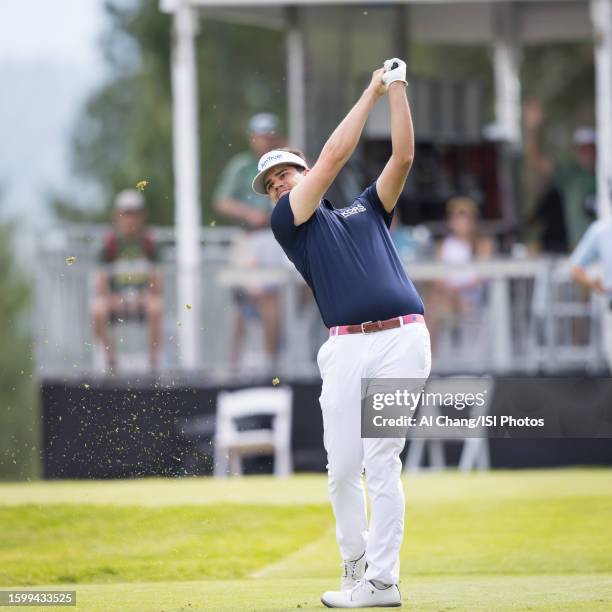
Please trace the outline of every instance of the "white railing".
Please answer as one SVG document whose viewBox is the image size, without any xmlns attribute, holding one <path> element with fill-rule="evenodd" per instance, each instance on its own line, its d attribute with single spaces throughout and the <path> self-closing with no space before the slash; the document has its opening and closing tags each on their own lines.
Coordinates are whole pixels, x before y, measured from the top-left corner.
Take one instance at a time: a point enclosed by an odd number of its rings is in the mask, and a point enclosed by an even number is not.
<svg viewBox="0 0 612 612">
<path fill-rule="evenodd" d="M 427 300 L 435 283 L 459 271 L 474 274 L 485 281 L 483 304 L 477 309 L 463 314 L 451 323 L 444 321 L 437 327 L 434 349 L 433 367 L 436 372 L 506 373 L 560 372 L 566 370 L 598 370 L 604 367 L 598 332 L 600 305 L 586 297 L 572 284 L 565 260 L 544 258 L 498 259 L 455 268 L 436 262 L 406 262 L 408 273 Z M 303 282 L 293 268 L 263 269 L 237 268 L 232 263 L 231 247 L 240 230 L 208 228 L 201 235 L 201 296 L 202 312 L 198 340 L 202 362 L 198 375 L 221 379 L 236 376 L 271 374 L 294 378 L 309 378 L 318 375 L 315 361 L 317 349 L 327 335 L 318 311 Z M 40 376 L 78 376 L 97 372 L 89 309 L 101 230 L 94 227 L 50 232 L 38 246 L 36 278 L 36 336 L 38 372 Z M 233 292 L 258 284 L 278 285 L 283 307 L 283 345 L 278 365 L 268 371 L 264 366 L 261 324 L 256 319 L 248 325 L 244 356 L 238 368 L 230 369 L 229 358 L 234 312 Z M 177 345 L 177 326 L 191 313 L 176 301 L 173 232 L 164 229 L 155 231 L 163 250 L 160 269 L 164 279 L 164 308 L 162 373 L 174 374 L 178 370 Z M 118 325 L 114 335 L 128 343 L 139 343 L 146 353 L 145 334 L 130 335 Z M 77 257 L 73 265 L 67 265 L 66 257 Z"/>
</svg>

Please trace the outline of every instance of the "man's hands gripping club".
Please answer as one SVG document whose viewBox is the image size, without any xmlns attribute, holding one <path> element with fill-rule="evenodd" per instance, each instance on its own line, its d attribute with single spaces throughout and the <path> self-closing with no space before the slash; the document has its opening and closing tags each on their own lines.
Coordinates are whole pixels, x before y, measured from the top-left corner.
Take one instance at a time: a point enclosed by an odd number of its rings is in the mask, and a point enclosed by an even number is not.
<svg viewBox="0 0 612 612">
<path fill-rule="evenodd" d="M 406 63 L 400 59 L 396 58 L 392 58 L 385 61 L 384 63 L 382 81 L 387 88 L 393 83 L 400 82 L 407 86 L 406 73 Z"/>
<path fill-rule="evenodd" d="M 383 68 L 373 71 L 372 78 L 369 87 L 372 90 L 380 97 L 387 93 L 390 85 L 396 82 L 400 82 L 407 86 L 406 73 L 406 63 L 400 59 L 396 58 L 385 60 Z"/>
</svg>

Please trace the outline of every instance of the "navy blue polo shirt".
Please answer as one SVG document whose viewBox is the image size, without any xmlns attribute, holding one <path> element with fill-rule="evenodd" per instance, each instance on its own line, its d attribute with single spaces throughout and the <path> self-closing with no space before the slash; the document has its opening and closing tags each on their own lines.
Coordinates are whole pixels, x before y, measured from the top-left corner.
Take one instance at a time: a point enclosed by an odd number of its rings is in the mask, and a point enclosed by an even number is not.
<svg viewBox="0 0 612 612">
<path fill-rule="evenodd" d="M 289 200 L 290 194 L 285 194 L 274 207 L 271 219 L 271 227 L 278 242 L 312 290 L 326 326 L 346 325 L 387 319 L 406 314 L 424 314 L 423 302 L 404 269 L 389 233 L 393 213 L 386 212 L 373 183 L 346 208 L 336 209 L 325 199 L 307 222 L 298 226 L 294 226 L 294 217 Z"/>
</svg>

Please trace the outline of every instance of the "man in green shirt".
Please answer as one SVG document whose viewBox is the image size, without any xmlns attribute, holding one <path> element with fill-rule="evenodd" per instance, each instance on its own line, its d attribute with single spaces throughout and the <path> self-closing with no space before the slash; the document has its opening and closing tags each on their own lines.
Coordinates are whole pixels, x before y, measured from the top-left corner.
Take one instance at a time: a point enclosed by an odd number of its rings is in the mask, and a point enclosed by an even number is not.
<svg viewBox="0 0 612 612">
<path fill-rule="evenodd" d="M 557 164 L 552 180 L 562 194 L 563 208 L 569 244 L 570 248 L 575 248 L 586 231 L 596 217 L 596 189 L 594 132 L 588 128 L 580 128 L 574 133 L 575 153 L 575 160 L 562 164 Z"/>
<path fill-rule="evenodd" d="M 252 178 L 257 172 L 257 162 L 262 155 L 284 144 L 280 134 L 280 122 L 275 115 L 268 113 L 258 113 L 250 119 L 248 127 L 250 150 L 239 153 L 228 162 L 222 174 L 213 199 L 216 212 L 235 221 L 248 232 L 241 251 L 246 252 L 249 266 L 283 266 L 286 258 L 275 240 L 269 227 L 271 208 L 268 197 L 254 193 L 251 186 Z M 230 357 L 233 367 L 238 364 L 245 336 L 247 319 L 260 318 L 263 326 L 265 349 L 271 368 L 278 358 L 280 327 L 280 297 L 277 286 L 267 286 L 256 289 L 247 286 L 234 292 L 236 310 Z"/>
<path fill-rule="evenodd" d="M 255 194 L 251 187 L 252 176 L 257 175 L 257 163 L 260 157 L 272 149 L 278 148 L 281 144 L 279 120 L 276 116 L 268 113 L 261 113 L 252 117 L 249 123 L 249 132 L 250 150 L 239 153 L 228 162 L 224 169 L 214 195 L 214 203 L 216 212 L 239 222 L 241 226 L 247 229 L 257 229 L 269 226 L 270 206 L 268 198 L 259 194 Z"/>
<path fill-rule="evenodd" d="M 524 106 L 525 141 L 527 161 L 536 172 L 556 189 L 561 198 L 561 208 L 567 239 L 568 250 L 574 249 L 582 236 L 596 217 L 596 135 L 593 129 L 588 127 L 578 127 L 573 134 L 574 152 L 574 159 L 564 163 L 555 163 L 542 152 L 539 145 L 539 130 L 543 121 L 543 112 L 539 102 L 532 100 Z"/>
</svg>

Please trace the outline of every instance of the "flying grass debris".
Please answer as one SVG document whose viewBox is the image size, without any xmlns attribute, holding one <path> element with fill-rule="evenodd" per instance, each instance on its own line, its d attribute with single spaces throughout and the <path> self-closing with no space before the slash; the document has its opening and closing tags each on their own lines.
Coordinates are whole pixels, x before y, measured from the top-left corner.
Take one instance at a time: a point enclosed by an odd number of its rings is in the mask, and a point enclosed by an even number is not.
<svg viewBox="0 0 612 612">
<path fill-rule="evenodd" d="M 146 180 L 142 180 L 136 183 L 136 189 L 137 189 L 142 192 L 143 192 L 148 185 L 149 183 L 150 182 Z"/>
</svg>

